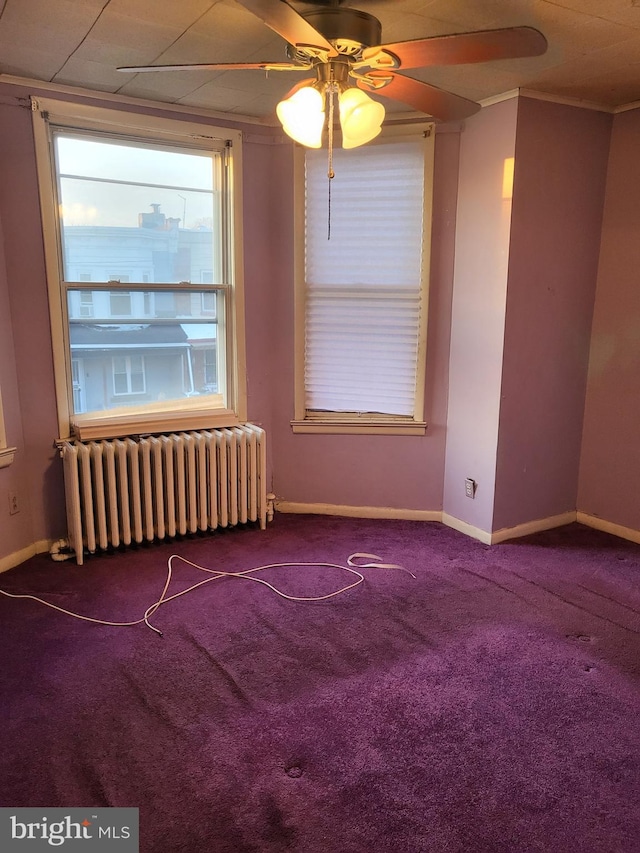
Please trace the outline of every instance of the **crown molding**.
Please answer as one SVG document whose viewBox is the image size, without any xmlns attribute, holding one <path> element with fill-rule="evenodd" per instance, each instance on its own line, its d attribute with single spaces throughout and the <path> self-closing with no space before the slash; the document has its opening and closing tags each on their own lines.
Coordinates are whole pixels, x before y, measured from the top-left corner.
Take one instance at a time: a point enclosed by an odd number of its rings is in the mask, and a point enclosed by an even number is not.
<svg viewBox="0 0 640 853">
<path fill-rule="evenodd" d="M 628 104 L 617 107 L 613 110 L 614 114 L 618 114 L 620 113 L 637 109 L 640 109 L 640 101 L 635 101 Z"/>
<path fill-rule="evenodd" d="M 554 95 L 524 88 L 520 88 L 518 91 L 521 96 L 527 97 L 534 99 L 551 102 L 563 105 L 577 107 L 611 114 L 615 111 L 614 108 L 598 103 L 576 98 Z"/>
<path fill-rule="evenodd" d="M 143 99 L 119 94 L 48 82 L 30 78 L 24 78 L 10 75 L 0 74 L 0 83 L 28 89 L 30 94 L 38 92 L 48 92 L 73 96 L 77 98 L 94 100 L 149 109 L 156 111 L 160 110 L 185 115 L 207 118 L 226 123 L 233 127 L 244 124 L 265 127 L 271 127 L 272 123 L 262 118 L 248 116 L 232 113 L 212 110 L 156 100 Z"/>
<path fill-rule="evenodd" d="M 483 99 L 478 101 L 481 107 L 490 106 L 494 104 L 513 99 L 521 94 L 521 90 L 517 89 L 513 89 L 503 93 Z"/>
<path fill-rule="evenodd" d="M 111 103 L 210 119 L 236 128 L 240 125 L 250 125 L 256 134 L 250 136 L 250 141 L 258 142 L 259 128 L 267 130 L 279 128 L 279 124 L 271 117 L 257 117 L 168 102 L 133 97 L 116 93 L 101 91 L 10 75 L 0 74 L 0 84 L 24 88 L 31 94 L 39 92 L 66 95 L 76 98 L 107 102 Z M 577 98 L 555 95 L 525 88 L 517 88 L 477 101 L 482 108 L 521 96 L 554 103 L 613 114 L 640 109 L 640 100 L 614 107 Z M 425 120 L 425 115 L 417 112 L 387 114 L 386 124 L 407 124 Z M 280 144 L 280 134 L 261 141 L 267 144 Z M 0 103 L 7 103 L 4 98 L 0 98 Z"/>
<path fill-rule="evenodd" d="M 517 88 L 479 101 L 480 105 L 484 107 L 508 100 L 518 97 L 525 97 L 570 106 L 576 106 L 581 108 L 610 113 L 614 112 L 614 109 L 601 104 L 584 100 L 545 93 L 523 88 Z"/>
</svg>

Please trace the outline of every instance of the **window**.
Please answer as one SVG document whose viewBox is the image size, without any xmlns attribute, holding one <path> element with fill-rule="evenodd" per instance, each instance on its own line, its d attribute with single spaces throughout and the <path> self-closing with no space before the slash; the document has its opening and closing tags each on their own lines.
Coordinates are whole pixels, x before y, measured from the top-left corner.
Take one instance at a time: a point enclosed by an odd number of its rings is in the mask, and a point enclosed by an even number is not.
<svg viewBox="0 0 640 853">
<path fill-rule="evenodd" d="M 86 409 L 84 402 L 84 392 L 82 379 L 83 373 L 83 367 L 82 360 L 78 359 L 72 359 L 72 375 L 73 395 L 74 411 L 78 413 L 83 413 Z"/>
<path fill-rule="evenodd" d="M 0 468 L 8 467 L 13 462 L 16 449 L 15 447 L 8 447 L 7 444 L 6 433 L 4 420 L 1 393 L 0 396 Z"/>
<path fill-rule="evenodd" d="M 202 312 L 207 313 L 215 314 L 216 306 L 215 297 L 215 293 L 202 293 Z"/>
<path fill-rule="evenodd" d="M 203 350 L 203 362 L 204 380 L 206 386 L 217 387 L 217 366 L 216 353 L 215 349 L 211 348 Z"/>
<path fill-rule="evenodd" d="M 123 316 L 131 316 L 131 293 L 124 291 L 111 291 L 109 295 L 110 299 L 110 315 L 114 317 Z M 111 276 L 109 280 L 113 281 L 114 280 Z"/>
<path fill-rule="evenodd" d="M 310 150 L 299 153 L 296 221 L 304 223 L 304 233 L 297 234 L 296 336 L 296 409 L 293 430 L 299 432 L 400 432 L 424 434 L 424 392 L 433 148 L 433 130 L 423 127 L 411 136 L 395 136 L 354 150 L 335 150 L 333 158 L 334 177 L 329 197 L 326 152 Z"/>
<path fill-rule="evenodd" d="M 93 317 L 93 295 L 91 291 L 80 291 L 80 315 L 83 317 Z"/>
<path fill-rule="evenodd" d="M 112 359 L 113 379 L 113 390 L 115 395 L 136 394 L 140 394 L 144 393 L 146 388 L 143 356 L 119 356 Z"/>
<path fill-rule="evenodd" d="M 244 341 L 241 284 L 236 274 L 241 247 L 239 197 L 240 133 L 195 124 L 48 100 L 34 102 L 34 119 L 52 321 L 60 438 L 73 434 L 85 438 L 231 425 L 246 418 L 245 382 L 242 373 Z"/>
</svg>

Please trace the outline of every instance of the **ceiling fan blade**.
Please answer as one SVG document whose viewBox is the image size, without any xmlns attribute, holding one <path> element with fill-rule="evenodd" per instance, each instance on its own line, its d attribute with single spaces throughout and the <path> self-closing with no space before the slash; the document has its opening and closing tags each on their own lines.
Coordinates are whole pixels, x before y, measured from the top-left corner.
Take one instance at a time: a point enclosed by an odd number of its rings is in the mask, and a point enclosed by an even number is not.
<svg viewBox="0 0 640 853">
<path fill-rule="evenodd" d="M 371 72 L 368 76 L 372 78 L 378 77 L 382 79 L 391 77 L 391 81 L 382 88 L 377 89 L 371 86 L 367 86 L 365 79 L 358 79 L 358 87 L 368 92 L 372 92 L 398 100 L 409 105 L 422 112 L 444 121 L 456 121 L 469 117 L 481 109 L 480 105 L 470 100 L 445 91 L 426 83 L 408 77 L 387 72 Z"/>
<path fill-rule="evenodd" d="M 382 45 L 365 49 L 363 53 L 363 62 L 373 58 L 379 51 L 384 50 L 398 57 L 402 69 L 444 65 L 476 63 L 500 59 L 517 58 L 541 55 L 547 50 L 547 41 L 543 34 L 531 27 L 517 27 L 441 36 Z"/>
<path fill-rule="evenodd" d="M 289 71 L 309 71 L 307 66 L 286 62 L 257 62 L 255 63 L 214 63 L 192 64 L 162 65 L 123 67 L 118 67 L 116 70 L 124 72 L 131 72 L 136 73 L 140 72 L 206 70 L 220 71 L 231 70 L 244 70 Z"/>
<path fill-rule="evenodd" d="M 337 52 L 334 46 L 284 0 L 237 0 L 238 3 L 258 17 L 270 28 L 292 45 L 307 45 L 321 48 L 326 51 L 329 56 L 336 56 Z"/>
</svg>

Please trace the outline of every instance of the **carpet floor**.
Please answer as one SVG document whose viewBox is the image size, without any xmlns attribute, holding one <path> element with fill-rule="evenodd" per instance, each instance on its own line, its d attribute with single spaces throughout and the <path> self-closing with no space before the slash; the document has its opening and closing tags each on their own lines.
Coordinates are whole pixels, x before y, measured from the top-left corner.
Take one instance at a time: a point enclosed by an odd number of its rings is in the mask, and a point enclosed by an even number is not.
<svg viewBox="0 0 640 853">
<path fill-rule="evenodd" d="M 0 576 L 0 587 L 12 593 L 30 593 L 84 615 L 115 621 L 136 620 L 161 594 L 170 555 L 177 554 L 209 569 L 235 572 L 270 563 L 295 563 L 256 574 L 292 596 L 321 596 L 356 579 L 336 568 L 299 565 L 311 561 L 341 564 L 354 552 L 368 552 L 411 570 L 363 569 L 364 583 L 342 595 L 317 602 L 293 602 L 248 579 L 220 578 L 159 608 L 151 618 L 162 638 L 145 626 L 110 627 L 79 621 L 30 601 L 0 597 L 2 689 L 1 704 L 0 806 L 139 807 L 142 853 L 596 853 L 640 853 L 640 547 L 576 524 L 495 546 L 485 546 L 436 523 L 278 515 L 266 531 L 244 528 L 88 558 L 83 567 L 39 556 Z M 175 560 L 170 594 L 203 579 L 201 571 Z"/>
</svg>

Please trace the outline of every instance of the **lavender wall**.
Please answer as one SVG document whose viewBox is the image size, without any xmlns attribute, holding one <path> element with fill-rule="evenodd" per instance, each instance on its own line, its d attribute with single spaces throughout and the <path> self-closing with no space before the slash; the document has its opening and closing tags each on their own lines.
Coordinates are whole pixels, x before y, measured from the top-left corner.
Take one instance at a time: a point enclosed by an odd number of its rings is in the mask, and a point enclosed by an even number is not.
<svg viewBox="0 0 640 853">
<path fill-rule="evenodd" d="M 22 432 L 18 456 L 8 475 L 14 482 L 21 507 L 19 521 L 0 512 L 0 557 L 15 550 L 7 544 L 11 540 L 21 548 L 38 541 L 65 534 L 64 500 L 57 455 L 53 443 L 57 435 L 52 356 L 38 192 L 29 103 L 0 103 L 0 214 L 4 234 L 5 262 L 18 394 L 4 402 L 9 420 L 17 431 L 21 422 Z"/>
<path fill-rule="evenodd" d="M 19 447 L 14 465 L 0 471 L 0 560 L 37 543 L 66 536 L 66 527 L 61 461 L 54 447 L 57 431 L 51 339 L 31 113 L 27 97 L 30 90 L 0 85 L 0 220 L 4 234 L 4 256 L 0 258 L 0 375 L 9 441 Z M 280 181 L 279 164 L 270 154 L 280 146 L 273 146 L 269 129 L 226 123 L 246 131 L 247 143 L 244 147 L 245 263 L 247 307 L 246 316 L 250 417 L 270 428 L 272 402 L 270 347 L 274 329 L 272 318 L 274 260 L 278 255 L 277 195 L 273 191 Z M 9 489 L 17 491 L 22 511 L 9 517 L 7 499 Z M 215 120 L 209 121 L 217 126 L 225 123 Z M 175 119 L 176 113 L 165 113 Z"/>
<path fill-rule="evenodd" d="M 589 369 L 578 500 L 578 510 L 624 527 L 640 530 L 640 429 L 640 287 L 638 275 L 640 268 L 640 169 L 638 165 L 640 146 L 640 109 L 618 114 L 614 119 L 609 163 Z"/>
<path fill-rule="evenodd" d="M 280 193 L 279 215 L 284 232 L 280 241 L 277 324 L 274 328 L 277 384 L 273 437 L 276 458 L 274 490 L 278 498 L 288 502 L 437 511 L 441 509 L 446 421 L 447 377 L 459 137 L 458 133 L 445 132 L 436 134 L 434 204 L 426 388 L 426 418 L 429 424 L 426 436 L 320 435 L 292 433 L 290 421 L 294 413 L 293 390 L 294 344 L 292 243 L 292 171 L 289 163 L 285 195 Z"/>
<path fill-rule="evenodd" d="M 245 236 L 244 273 L 247 327 L 246 336 L 248 412 L 249 420 L 264 427 L 268 435 L 269 472 L 272 470 L 273 442 L 274 384 L 273 353 L 277 340 L 276 330 L 279 324 L 275 299 L 278 288 L 278 262 L 281 224 L 277 188 L 284 180 L 279 158 L 288 147 L 276 138 L 249 133 L 243 142 L 244 160 L 243 179 L 244 201 L 244 232 Z M 273 477 L 269 474 L 269 490 Z"/>
<path fill-rule="evenodd" d="M 34 539 L 28 502 L 28 490 L 25 486 L 27 470 L 18 385 L 18 379 L 14 362 L 14 341 L 12 328 L 8 278 L 6 272 L 3 228 L 0 218 L 0 388 L 2 395 L 7 442 L 7 446 L 18 448 L 12 466 L 0 469 L 0 563 L 3 556 L 22 551 L 32 545 Z M 13 515 L 8 515 L 8 495 L 11 491 L 18 496 L 20 511 Z"/>
<path fill-rule="evenodd" d="M 504 162 L 515 155 L 517 102 L 515 98 L 488 107 L 467 121 L 461 141 L 460 166 L 450 361 L 450 375 L 444 494 L 444 511 L 448 516 L 487 533 L 491 531 L 500 399 L 511 207 L 511 200 L 503 197 Z M 473 478 L 478 484 L 475 500 L 465 496 L 465 478 Z"/>
<path fill-rule="evenodd" d="M 249 416 L 269 431 L 269 476 L 278 498 L 294 503 L 439 511 L 486 532 L 574 509 L 588 337 L 593 299 L 610 116 L 528 99 L 513 99 L 486 108 L 467 122 L 464 133 L 437 132 L 426 401 L 426 437 L 293 435 L 289 422 L 293 415 L 293 165 L 291 145 L 267 128 L 240 126 L 244 133 L 244 252 Z M 53 447 L 57 427 L 47 298 L 31 119 L 25 90 L 0 85 L 0 258 L 0 376 L 9 442 L 19 447 L 14 465 L 0 471 L 0 561 L 38 542 L 66 535 L 61 465 Z M 640 460 L 636 423 L 640 309 L 636 281 L 640 180 L 635 165 L 640 133 L 640 110 L 616 116 L 609 168 L 577 508 L 625 526 L 640 528 L 640 503 L 634 483 Z M 504 161 L 516 155 L 514 204 L 502 195 Z M 8 490 L 17 491 L 22 511 L 14 517 L 3 510 Z M 479 485 L 475 501 L 464 496 L 464 478 L 473 477 Z"/>
<path fill-rule="evenodd" d="M 599 249 L 611 118 L 608 114 L 523 97 L 519 98 L 515 156 L 515 169 L 493 524 L 493 531 L 575 510 L 589 345 Z"/>
</svg>

